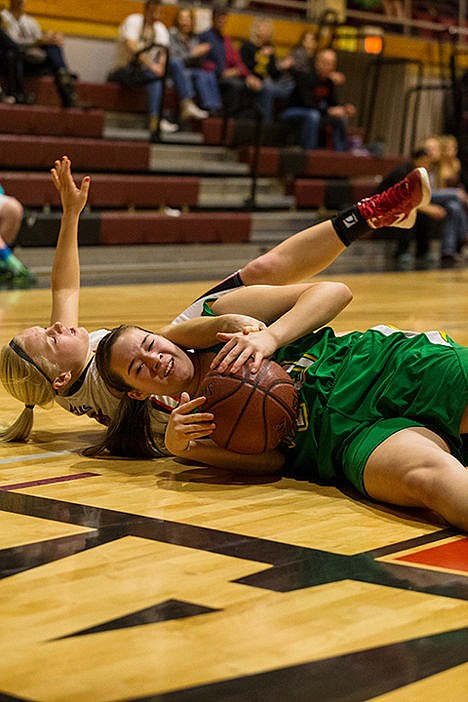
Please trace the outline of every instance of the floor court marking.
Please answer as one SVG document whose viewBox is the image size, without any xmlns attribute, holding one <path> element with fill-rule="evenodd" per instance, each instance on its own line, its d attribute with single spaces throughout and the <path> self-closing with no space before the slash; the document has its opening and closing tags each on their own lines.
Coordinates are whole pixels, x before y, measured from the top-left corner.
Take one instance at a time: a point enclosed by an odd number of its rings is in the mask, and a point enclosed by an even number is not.
<svg viewBox="0 0 468 702">
<path fill-rule="evenodd" d="M 11 463 L 18 463 L 24 461 L 28 461 L 41 459 L 58 456 L 69 455 L 74 452 L 68 450 L 64 450 L 55 452 L 53 451 L 42 453 L 19 456 L 13 456 L 8 458 L 0 459 L 0 465 L 5 465 Z"/>
<path fill-rule="evenodd" d="M 6 491 L 32 487 L 42 485 L 64 482 L 86 478 L 99 476 L 101 474 L 90 472 L 81 473 L 63 476 L 59 476 L 20 483 L 6 485 L 2 486 L 0 484 L 0 490 Z"/>
</svg>

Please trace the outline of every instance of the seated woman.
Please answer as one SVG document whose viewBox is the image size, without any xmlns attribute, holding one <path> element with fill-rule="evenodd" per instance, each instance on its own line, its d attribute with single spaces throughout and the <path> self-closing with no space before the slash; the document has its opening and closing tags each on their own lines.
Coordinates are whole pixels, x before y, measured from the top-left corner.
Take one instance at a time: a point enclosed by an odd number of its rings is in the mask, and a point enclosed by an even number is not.
<svg viewBox="0 0 468 702">
<path fill-rule="evenodd" d="M 206 71 L 201 68 L 202 59 L 210 49 L 210 44 L 206 42 L 201 42 L 194 33 L 194 14 L 191 8 L 179 8 L 174 19 L 173 26 L 169 29 L 171 58 L 183 62 L 188 80 L 192 83 L 200 105 L 202 109 L 207 111 L 211 114 L 219 113 L 223 107 L 216 74 L 210 71 Z"/>
<path fill-rule="evenodd" d="M 191 83 L 187 79 L 182 60 L 172 57 L 168 51 L 170 41 L 168 29 L 160 19 L 161 13 L 161 0 L 146 0 L 142 13 L 135 12 L 127 16 L 119 26 L 116 63 L 115 67 L 108 76 L 109 81 L 118 82 L 128 87 L 144 86 L 147 96 L 150 137 L 151 141 L 159 141 L 160 132 L 173 133 L 178 130 L 179 126 L 160 116 L 163 101 L 166 75 L 173 81 L 179 104 L 179 116 L 181 121 L 193 119 L 200 120 L 207 117 L 208 113 L 197 106 L 192 99 L 194 95 Z"/>
</svg>

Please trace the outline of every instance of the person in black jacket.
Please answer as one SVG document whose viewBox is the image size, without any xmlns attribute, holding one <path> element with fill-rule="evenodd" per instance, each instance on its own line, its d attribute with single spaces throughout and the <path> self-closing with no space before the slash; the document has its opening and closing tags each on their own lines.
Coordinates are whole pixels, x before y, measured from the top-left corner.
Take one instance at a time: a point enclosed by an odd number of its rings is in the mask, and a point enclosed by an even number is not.
<svg viewBox="0 0 468 702">
<path fill-rule="evenodd" d="M 345 151 L 348 147 L 347 132 L 346 127 L 348 119 L 354 115 L 356 111 L 354 105 L 350 104 L 338 105 L 333 77 L 336 71 L 336 53 L 331 49 L 322 49 L 317 53 L 313 72 L 295 72 L 295 87 L 290 97 L 286 108 L 281 115 L 282 120 L 300 123 L 300 143 L 303 148 L 309 150 L 318 148 L 320 129 L 322 125 L 327 123 L 331 125 L 333 132 L 333 148 L 338 151 Z"/>
<path fill-rule="evenodd" d="M 274 109 L 276 100 L 286 100 L 290 95 L 294 86 L 293 80 L 285 72 L 293 65 L 293 59 L 289 57 L 279 60 L 276 55 L 275 48 L 273 44 L 273 21 L 267 18 L 257 17 L 252 24 L 250 32 L 250 38 L 242 43 L 240 53 L 244 63 L 251 73 L 261 81 L 261 89 L 257 94 L 257 104 L 262 112 L 265 125 L 274 122 Z"/>
</svg>

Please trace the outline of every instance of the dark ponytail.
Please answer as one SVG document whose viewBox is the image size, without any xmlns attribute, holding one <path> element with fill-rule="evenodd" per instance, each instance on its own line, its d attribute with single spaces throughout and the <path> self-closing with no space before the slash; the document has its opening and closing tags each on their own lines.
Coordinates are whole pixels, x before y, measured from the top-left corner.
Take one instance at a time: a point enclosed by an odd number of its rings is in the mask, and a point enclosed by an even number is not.
<svg viewBox="0 0 468 702">
<path fill-rule="evenodd" d="M 106 455 L 133 458 L 156 458 L 171 455 L 164 447 L 164 436 L 153 433 L 150 416 L 148 400 L 135 400 L 124 394 L 116 415 L 106 432 L 104 439 L 97 445 L 84 450 L 84 455 L 91 457 Z"/>
</svg>

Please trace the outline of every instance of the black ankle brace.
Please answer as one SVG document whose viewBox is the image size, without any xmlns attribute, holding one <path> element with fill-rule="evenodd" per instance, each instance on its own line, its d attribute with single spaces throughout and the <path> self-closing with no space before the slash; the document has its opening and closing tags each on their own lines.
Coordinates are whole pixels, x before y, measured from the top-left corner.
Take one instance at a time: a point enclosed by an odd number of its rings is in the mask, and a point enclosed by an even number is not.
<svg viewBox="0 0 468 702">
<path fill-rule="evenodd" d="M 332 219 L 331 222 L 337 234 L 345 246 L 349 246 L 352 242 L 368 233 L 370 230 L 368 225 L 361 215 L 357 206 L 355 205 L 348 209 L 340 212 L 337 216 Z"/>
</svg>

